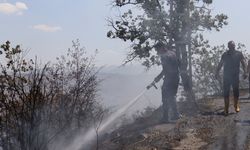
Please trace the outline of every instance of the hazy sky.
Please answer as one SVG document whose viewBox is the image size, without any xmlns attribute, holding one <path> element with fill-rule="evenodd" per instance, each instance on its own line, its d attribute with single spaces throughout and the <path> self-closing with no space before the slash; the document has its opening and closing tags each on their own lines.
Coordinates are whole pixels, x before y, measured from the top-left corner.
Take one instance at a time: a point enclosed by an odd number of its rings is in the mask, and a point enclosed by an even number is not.
<svg viewBox="0 0 250 150">
<path fill-rule="evenodd" d="M 0 44 L 8 40 L 15 44 L 21 44 L 24 49 L 30 49 L 29 55 L 33 56 L 36 55 L 41 59 L 45 61 L 52 60 L 57 56 L 64 54 L 71 45 L 71 41 L 78 38 L 89 53 L 93 53 L 97 48 L 99 51 L 96 64 L 101 65 L 120 65 L 128 50 L 128 44 L 118 40 L 111 40 L 106 37 L 106 32 L 110 29 L 107 25 L 106 19 L 116 13 L 117 10 L 111 8 L 111 0 L 22 0 L 18 1 L 14 0 L 0 0 Z M 215 12 L 226 13 L 229 17 L 229 26 L 225 27 L 221 32 L 207 32 L 208 37 L 213 44 L 223 44 L 230 40 L 245 43 L 248 49 L 250 46 L 250 40 L 248 40 L 250 35 L 250 20 L 249 16 L 250 12 L 249 8 L 250 4 L 250 0 L 214 0 L 214 3 L 212 7 Z"/>
</svg>

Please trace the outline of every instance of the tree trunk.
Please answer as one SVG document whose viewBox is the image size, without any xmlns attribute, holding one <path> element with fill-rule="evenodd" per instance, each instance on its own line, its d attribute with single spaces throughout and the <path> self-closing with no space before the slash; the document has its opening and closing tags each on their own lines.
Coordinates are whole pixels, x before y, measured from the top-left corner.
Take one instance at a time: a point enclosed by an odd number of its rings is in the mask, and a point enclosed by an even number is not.
<svg viewBox="0 0 250 150">
<path fill-rule="evenodd" d="M 194 110 L 198 110 L 198 107 L 195 101 L 195 96 L 192 87 L 192 70 L 191 55 L 192 57 L 191 50 L 191 39 L 190 22 L 188 21 L 190 16 L 189 11 L 189 6 L 190 0 L 186 0 L 188 1 L 175 1 L 176 3 L 175 9 L 170 11 L 171 12 L 172 12 L 171 16 L 174 15 L 173 12 L 174 11 L 178 14 L 174 16 L 177 23 L 175 30 L 172 32 L 176 35 L 172 36 L 174 37 L 177 55 L 179 59 L 181 64 L 180 69 L 181 77 L 184 88 L 184 89 L 186 93 L 187 100 L 191 110 L 192 110 L 195 114 L 197 111 L 193 111 Z"/>
<path fill-rule="evenodd" d="M 184 88 L 185 91 L 189 93 L 193 91 L 192 90 L 191 78 L 188 73 L 188 60 L 186 46 L 185 44 L 177 44 L 177 48 L 179 52 L 179 57 L 178 55 L 181 64 L 180 67 L 180 73 L 182 81 Z"/>
</svg>

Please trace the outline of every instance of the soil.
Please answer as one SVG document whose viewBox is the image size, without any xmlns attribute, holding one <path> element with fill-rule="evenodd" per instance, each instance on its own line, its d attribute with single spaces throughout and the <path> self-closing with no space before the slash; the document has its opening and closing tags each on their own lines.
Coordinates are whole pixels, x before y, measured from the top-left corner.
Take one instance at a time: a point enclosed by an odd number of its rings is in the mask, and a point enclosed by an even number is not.
<svg viewBox="0 0 250 150">
<path fill-rule="evenodd" d="M 204 99 L 198 101 L 198 105 L 199 113 L 191 116 L 185 115 L 185 111 L 192 111 L 192 108 L 185 108 L 186 104 L 183 102 L 179 103 L 179 108 L 183 114 L 182 118 L 175 122 L 167 123 L 159 123 L 161 110 L 159 109 L 154 112 L 151 116 L 145 118 L 141 118 L 130 124 L 122 127 L 105 136 L 101 142 L 102 143 L 99 149 L 104 150 L 246 150 L 250 149 L 250 100 L 241 96 L 240 105 L 241 110 L 239 113 L 235 113 L 233 107 L 233 101 L 231 101 L 229 116 L 224 116 L 222 112 L 224 107 L 223 98 L 219 97 L 213 97 Z M 244 90 L 241 95 L 245 95 Z"/>
</svg>

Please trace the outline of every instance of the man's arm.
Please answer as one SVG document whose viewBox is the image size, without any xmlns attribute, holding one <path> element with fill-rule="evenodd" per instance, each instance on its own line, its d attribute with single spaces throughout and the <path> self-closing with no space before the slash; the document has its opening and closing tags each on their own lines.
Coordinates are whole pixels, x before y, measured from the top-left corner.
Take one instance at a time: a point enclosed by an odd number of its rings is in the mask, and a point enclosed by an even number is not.
<svg viewBox="0 0 250 150">
<path fill-rule="evenodd" d="M 242 57 L 241 61 L 243 72 L 244 70 L 243 78 L 246 79 L 247 77 L 247 73 L 246 66 L 245 59 L 246 58 Z"/>
<path fill-rule="evenodd" d="M 160 81 L 164 74 L 164 73 L 163 69 L 160 74 L 156 77 L 155 76 L 154 82 L 156 82 L 156 83 Z"/>
<path fill-rule="evenodd" d="M 250 60 L 248 60 L 247 71 L 247 73 L 250 73 Z"/>
<path fill-rule="evenodd" d="M 150 89 L 153 85 L 156 89 L 157 87 L 155 85 L 155 83 L 159 82 L 164 75 L 164 69 L 163 69 L 160 74 L 156 77 L 155 77 L 153 82 L 145 88 Z"/>
<path fill-rule="evenodd" d="M 243 58 L 241 61 L 243 71 L 245 72 L 243 73 L 247 73 L 245 60 Z"/>
<path fill-rule="evenodd" d="M 155 76 L 154 82 L 156 83 L 160 81 L 163 77 L 167 69 L 166 66 L 165 62 L 166 64 L 166 60 L 162 58 L 161 57 L 162 66 L 162 70 L 160 74 L 156 77 Z"/>
</svg>

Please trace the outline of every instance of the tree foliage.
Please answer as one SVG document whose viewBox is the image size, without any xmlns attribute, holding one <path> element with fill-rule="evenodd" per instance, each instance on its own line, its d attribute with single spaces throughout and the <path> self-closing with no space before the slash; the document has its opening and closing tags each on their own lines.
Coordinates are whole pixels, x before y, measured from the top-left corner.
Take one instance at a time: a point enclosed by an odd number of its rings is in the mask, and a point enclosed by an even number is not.
<svg viewBox="0 0 250 150">
<path fill-rule="evenodd" d="M 119 18 L 115 18 L 115 22 L 113 19 L 109 19 L 109 23 L 112 28 L 112 30 L 107 33 L 107 36 L 111 38 L 118 38 L 122 40 L 131 42 L 131 50 L 127 58 L 128 62 L 137 59 L 142 60 L 143 65 L 149 67 L 157 63 L 157 57 L 154 51 L 154 44 L 160 41 L 162 41 L 172 46 L 176 46 L 179 44 L 186 44 L 190 43 L 193 38 L 198 34 L 205 30 L 214 30 L 218 31 L 225 25 L 227 25 L 227 16 L 223 14 L 220 14 L 213 16 L 208 6 L 213 2 L 209 0 L 139 0 L 116 0 L 115 6 L 127 8 L 126 5 L 135 5 L 136 7 L 132 9 L 127 9 Z"/>
</svg>

